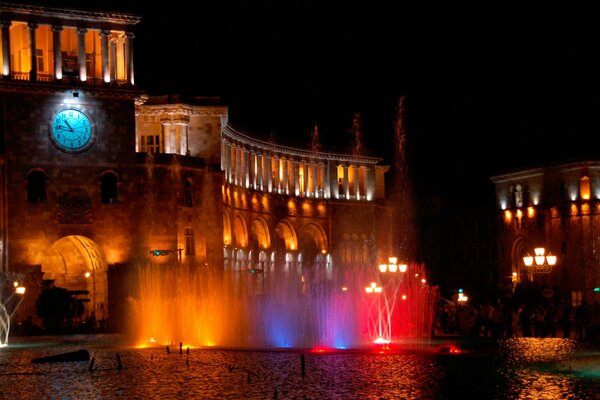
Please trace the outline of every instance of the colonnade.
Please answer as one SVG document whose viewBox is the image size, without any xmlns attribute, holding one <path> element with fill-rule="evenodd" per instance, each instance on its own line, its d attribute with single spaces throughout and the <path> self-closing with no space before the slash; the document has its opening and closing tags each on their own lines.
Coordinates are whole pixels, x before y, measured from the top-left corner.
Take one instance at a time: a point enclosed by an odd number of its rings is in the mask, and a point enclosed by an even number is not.
<svg viewBox="0 0 600 400">
<path fill-rule="evenodd" d="M 107 83 L 116 82 L 134 85 L 133 33 L 132 27 L 139 19 L 124 15 L 116 23 L 127 30 L 106 30 L 107 21 L 101 19 L 104 14 L 100 13 L 94 22 L 99 28 L 91 27 L 88 21 L 74 23 L 82 26 L 71 26 L 72 15 L 66 16 L 64 20 L 54 18 L 47 22 L 27 21 L 28 13 L 16 6 L 0 9 L 0 30 L 2 49 L 2 76 L 18 80 L 42 81 L 61 80 L 65 77 L 65 61 L 73 61 L 75 71 L 68 71 L 82 82 L 90 80 Z M 69 50 L 76 50 L 72 60 L 63 59 Z M 76 45 L 63 46 L 63 41 L 71 42 L 74 34 L 76 38 Z M 105 17 L 111 23 L 115 23 L 115 16 Z M 92 66 L 96 63 L 100 64 L 99 69 Z M 40 66 L 45 69 L 46 74 L 39 70 Z M 17 34 L 17 38 L 11 38 L 12 33 Z M 43 31 L 43 35 L 39 36 L 38 31 Z M 87 15 L 80 18 L 86 21 Z M 26 38 L 24 29 L 28 29 Z"/>
<path fill-rule="evenodd" d="M 370 201 L 375 199 L 375 166 L 379 160 L 374 158 L 322 152 L 316 152 L 273 144 L 252 138 L 244 133 L 228 125 L 223 128 L 222 141 L 221 167 L 225 174 L 225 181 L 234 185 L 258 191 L 300 197 Z"/>
</svg>

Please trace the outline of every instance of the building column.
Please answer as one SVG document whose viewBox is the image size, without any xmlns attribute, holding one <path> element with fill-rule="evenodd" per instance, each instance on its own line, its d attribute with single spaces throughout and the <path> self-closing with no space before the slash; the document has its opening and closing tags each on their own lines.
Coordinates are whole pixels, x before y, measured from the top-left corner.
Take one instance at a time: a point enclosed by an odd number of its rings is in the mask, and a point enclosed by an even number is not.
<svg viewBox="0 0 600 400">
<path fill-rule="evenodd" d="M 112 38 L 110 41 L 110 51 L 109 56 L 112 61 L 112 66 L 110 69 L 110 81 L 114 81 L 113 82 L 117 80 L 117 38 Z"/>
<path fill-rule="evenodd" d="M 131 85 L 134 85 L 134 69 L 133 46 L 133 40 L 135 36 L 133 32 L 126 32 L 125 37 L 126 35 L 125 46 L 125 56 L 126 78 L 127 82 Z"/>
<path fill-rule="evenodd" d="M 242 182 L 242 176 L 243 162 L 242 151 L 240 147 L 236 145 L 236 152 L 235 150 L 236 158 L 235 180 L 235 185 L 237 186 L 241 186 Z"/>
<path fill-rule="evenodd" d="M 301 195 L 300 186 L 299 172 L 300 164 L 299 162 L 295 160 L 291 160 L 292 178 L 292 180 L 290 190 L 290 194 L 291 192 L 294 196 L 298 196 Z"/>
<path fill-rule="evenodd" d="M 30 60 L 30 64 L 29 81 L 37 81 L 37 70 L 36 47 L 36 31 L 39 26 L 35 23 L 31 23 L 31 22 L 27 24 L 29 38 Z"/>
<path fill-rule="evenodd" d="M 308 166 L 307 162 L 302 162 L 301 167 L 303 170 L 303 188 L 302 186 L 303 191 L 302 195 L 308 197 L 310 192 L 309 189 L 309 183 Z"/>
<path fill-rule="evenodd" d="M 313 161 L 310 165 L 311 173 L 311 181 L 310 196 L 315 198 L 319 198 L 318 189 L 318 172 L 317 165 Z"/>
<path fill-rule="evenodd" d="M 13 24 L 11 21 L 4 20 L 0 22 L 2 37 L 2 49 L 3 61 L 2 72 L 3 76 L 10 76 L 11 72 L 10 53 L 10 31 L 9 27 Z"/>
<path fill-rule="evenodd" d="M 78 57 L 79 73 L 79 77 L 80 81 L 87 81 L 86 55 L 85 40 L 85 35 L 88 29 L 84 28 L 77 28 L 78 48 Z"/>
<path fill-rule="evenodd" d="M 273 169 L 272 167 L 273 161 L 272 157 L 268 154 L 265 158 L 265 172 L 267 184 L 267 192 L 270 192 L 269 193 L 273 191 Z"/>
<path fill-rule="evenodd" d="M 228 155 L 229 145 L 225 140 L 221 140 L 221 170 L 225 172 L 224 173 L 225 181 L 228 182 L 229 180 L 229 157 Z"/>
<path fill-rule="evenodd" d="M 256 153 L 257 163 L 257 168 L 256 175 L 257 179 L 256 184 L 256 189 L 262 191 L 264 191 L 264 187 L 263 166 L 262 168 L 263 157 L 261 153 Z"/>
<path fill-rule="evenodd" d="M 166 121 L 161 121 L 162 133 L 163 142 L 164 148 L 164 152 L 167 153 L 172 153 L 172 146 L 171 139 L 172 135 L 171 134 L 167 134 L 168 132 L 167 126 L 171 126 L 170 122 Z"/>
<path fill-rule="evenodd" d="M 280 159 L 283 160 L 282 166 L 283 172 L 282 170 L 283 174 L 282 184 L 280 184 L 280 188 L 282 189 L 283 193 L 287 194 L 289 193 L 288 172 L 289 160 L 282 158 Z"/>
<path fill-rule="evenodd" d="M 100 30 L 101 44 L 101 58 L 102 78 L 105 83 L 109 83 L 111 80 L 111 76 L 109 66 L 109 45 L 108 38 L 110 34 L 110 30 Z"/>
<path fill-rule="evenodd" d="M 256 190 L 257 186 L 257 153 L 253 150 L 251 150 L 250 153 L 250 185 L 252 189 Z"/>
<path fill-rule="evenodd" d="M 61 33 L 64 27 L 57 25 L 52 26 L 53 38 L 53 44 L 54 66 L 54 76 L 56 80 L 61 80 L 63 76 L 62 65 L 62 54 Z"/>
<path fill-rule="evenodd" d="M 346 165 L 342 165 L 343 171 L 344 171 L 343 186 L 343 193 L 345 194 L 345 198 L 348 199 L 350 198 L 349 187 L 349 175 L 348 177 L 349 171 L 349 167 Z"/>
<path fill-rule="evenodd" d="M 323 169 L 323 181 L 325 186 L 324 189 L 324 198 L 329 199 L 327 198 L 331 198 L 331 164 L 332 164 L 329 160 L 325 163 L 321 164 Z"/>
<path fill-rule="evenodd" d="M 242 167 L 243 168 L 242 173 L 243 173 L 242 184 L 244 188 L 248 188 L 249 187 L 250 179 L 250 160 L 249 153 L 247 149 L 243 149 L 242 154 L 243 159 L 242 157 L 243 162 Z"/>
<path fill-rule="evenodd" d="M 366 197 L 367 201 L 374 200 L 375 198 L 376 185 L 375 180 L 376 180 L 375 167 L 371 167 L 366 170 L 365 175 L 365 181 Z"/>
</svg>

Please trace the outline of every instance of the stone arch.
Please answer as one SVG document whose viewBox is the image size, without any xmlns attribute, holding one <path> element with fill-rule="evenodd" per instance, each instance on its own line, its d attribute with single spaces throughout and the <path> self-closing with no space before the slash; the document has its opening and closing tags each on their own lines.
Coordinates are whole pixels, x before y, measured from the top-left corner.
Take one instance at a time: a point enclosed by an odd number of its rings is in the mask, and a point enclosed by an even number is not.
<svg viewBox="0 0 600 400">
<path fill-rule="evenodd" d="M 522 261 L 524 256 L 525 256 L 529 253 L 531 254 L 532 249 L 530 247 L 529 240 L 523 235 L 518 235 L 514 240 L 512 245 L 511 252 L 511 269 L 510 273 L 517 272 L 520 278 L 520 279 L 525 276 L 530 272 L 524 269 L 524 265 Z"/>
<path fill-rule="evenodd" d="M 260 217 L 256 217 L 252 222 L 250 232 L 251 237 L 256 239 L 258 243 L 258 247 L 261 251 L 267 249 L 271 247 L 271 240 L 268 226 L 265 220 Z"/>
<path fill-rule="evenodd" d="M 248 245 L 248 232 L 247 225 L 244 219 L 240 214 L 235 216 L 233 229 L 234 227 L 235 243 L 236 247 L 241 248 L 246 248 Z"/>
<path fill-rule="evenodd" d="M 296 231 L 293 225 L 290 221 L 284 219 L 278 222 L 274 229 L 276 237 L 282 240 L 285 245 L 285 251 L 294 251 L 298 249 L 298 241 Z"/>
<path fill-rule="evenodd" d="M 84 316 L 91 316 L 93 312 L 95 318 L 101 320 L 108 318 L 108 291 L 107 264 L 103 257 L 98 244 L 88 237 L 77 235 L 70 235 L 62 238 L 53 243 L 44 254 L 41 265 L 45 280 L 52 280 L 55 286 L 62 287 L 72 291 L 77 291 L 76 299 L 83 300 L 84 310 Z"/>
<path fill-rule="evenodd" d="M 249 237 L 250 259 L 251 265 L 254 266 L 259 262 L 259 253 L 264 250 L 270 247 L 270 238 L 268 226 L 262 217 L 256 217 L 252 222 L 250 228 Z"/>
<path fill-rule="evenodd" d="M 313 223 L 308 223 L 301 229 L 299 237 L 299 245 L 298 249 L 300 252 L 303 265 L 309 266 L 317 262 L 318 255 L 326 254 L 328 248 L 327 237 L 323 228 L 319 224 Z"/>
<path fill-rule="evenodd" d="M 232 235 L 231 218 L 228 210 L 224 210 L 223 213 L 223 242 L 225 246 L 231 245 L 232 243 Z"/>
</svg>

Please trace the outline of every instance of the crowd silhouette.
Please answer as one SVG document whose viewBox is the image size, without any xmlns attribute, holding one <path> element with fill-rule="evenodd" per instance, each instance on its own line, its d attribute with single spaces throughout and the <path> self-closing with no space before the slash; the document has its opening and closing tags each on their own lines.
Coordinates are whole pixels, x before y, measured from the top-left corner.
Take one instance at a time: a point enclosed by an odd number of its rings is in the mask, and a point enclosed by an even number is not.
<svg viewBox="0 0 600 400">
<path fill-rule="evenodd" d="M 525 302 L 516 304 L 508 301 L 488 301 L 478 304 L 459 303 L 443 300 L 438 305 L 436 315 L 434 331 L 435 336 L 452 335 L 467 337 L 502 338 L 521 337 L 557 337 L 576 340 L 580 342 L 592 344 L 600 344 L 600 301 L 589 303 L 585 300 L 574 306 L 570 301 L 562 301 L 556 304 L 552 303 L 531 305 Z"/>
</svg>

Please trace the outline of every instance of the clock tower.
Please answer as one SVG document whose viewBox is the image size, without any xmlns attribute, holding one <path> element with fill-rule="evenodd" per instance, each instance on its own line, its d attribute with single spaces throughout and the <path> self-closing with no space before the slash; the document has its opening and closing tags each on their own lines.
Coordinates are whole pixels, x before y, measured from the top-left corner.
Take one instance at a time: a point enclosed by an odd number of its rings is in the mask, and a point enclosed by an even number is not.
<svg viewBox="0 0 600 400">
<path fill-rule="evenodd" d="M 136 165 L 135 104 L 141 93 L 134 83 L 133 62 L 134 29 L 140 17 L 127 14 L 82 11 L 16 4 L 0 3 L 0 73 L 0 237 L 0 272 L 22 282 L 27 286 L 28 294 L 19 310 L 23 315 L 34 314 L 35 299 L 44 286 L 52 285 L 67 288 L 82 298 L 82 318 L 93 315 L 98 320 L 108 318 L 110 297 L 109 289 L 110 269 L 142 253 L 133 238 L 138 237 L 136 222 L 140 208 L 136 198 Z"/>
</svg>

